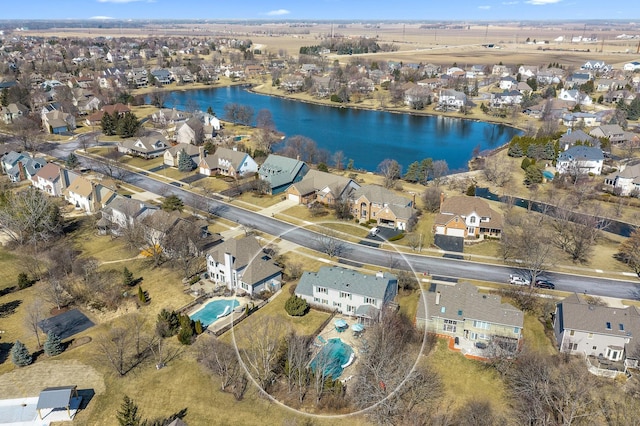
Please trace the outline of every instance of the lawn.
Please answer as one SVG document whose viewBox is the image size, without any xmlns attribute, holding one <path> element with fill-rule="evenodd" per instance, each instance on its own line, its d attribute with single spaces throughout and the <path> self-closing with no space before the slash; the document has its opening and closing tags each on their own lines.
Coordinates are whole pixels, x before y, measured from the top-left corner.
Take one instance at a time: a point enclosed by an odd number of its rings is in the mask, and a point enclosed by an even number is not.
<svg viewBox="0 0 640 426">
<path fill-rule="evenodd" d="M 557 349 L 546 334 L 544 326 L 536 314 L 529 313 L 525 313 L 524 322 L 523 335 L 524 343 L 528 348 L 545 354 L 552 355 L 557 353 Z"/>
<path fill-rule="evenodd" d="M 18 261 L 19 259 L 18 255 L 1 246 L 0 247 L 0 268 L 3 272 L 0 276 L 0 290 L 16 285 L 17 285 L 17 274 L 22 271 Z"/>
<path fill-rule="evenodd" d="M 400 307 L 400 312 L 406 316 L 409 320 L 413 322 L 416 316 L 417 308 L 419 300 L 420 292 L 418 291 L 409 292 L 399 291 L 398 295 L 396 299 Z"/>
<path fill-rule="evenodd" d="M 102 262 L 106 262 L 124 259 L 128 259 L 136 256 L 138 252 L 127 247 L 123 239 L 117 238 L 107 235 L 102 236 L 97 234 L 97 230 L 93 225 L 93 219 L 88 217 L 74 219 L 79 221 L 79 228 L 71 237 L 73 242 L 82 253 L 82 257 L 94 257 L 98 259 Z"/>
<path fill-rule="evenodd" d="M 504 414 L 507 404 L 504 385 L 496 372 L 481 362 L 468 359 L 459 353 L 450 351 L 447 346 L 448 341 L 444 339 L 439 339 L 435 350 L 427 357 L 426 361 L 441 376 L 444 386 L 444 401 L 451 401 L 453 410 L 459 408 L 472 401 L 477 402 L 488 401 L 496 412 Z"/>
<path fill-rule="evenodd" d="M 235 198 L 232 202 L 238 200 L 245 203 L 252 205 L 258 208 L 264 208 L 272 206 L 282 201 L 282 197 L 279 195 L 260 195 L 253 192 L 246 192 Z"/>
</svg>

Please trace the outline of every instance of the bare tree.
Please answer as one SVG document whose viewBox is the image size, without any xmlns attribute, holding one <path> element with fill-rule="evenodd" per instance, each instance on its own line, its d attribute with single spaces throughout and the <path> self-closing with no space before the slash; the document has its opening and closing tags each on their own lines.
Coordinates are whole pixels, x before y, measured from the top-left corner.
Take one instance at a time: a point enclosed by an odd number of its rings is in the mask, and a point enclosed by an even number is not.
<svg viewBox="0 0 640 426">
<path fill-rule="evenodd" d="M 317 242 L 321 251 L 326 254 L 330 257 L 338 257 L 343 253 L 346 248 L 345 242 L 339 239 L 336 232 L 332 230 L 328 229 L 323 234 L 319 234 L 317 238 Z"/>
<path fill-rule="evenodd" d="M 439 212 L 440 208 L 443 191 L 436 186 L 430 186 L 425 189 L 422 195 L 422 199 L 425 210 L 432 213 Z"/>
<path fill-rule="evenodd" d="M 116 326 L 109 329 L 96 338 L 96 345 L 97 355 L 117 372 L 120 376 L 124 376 L 134 367 L 135 353 L 133 349 L 132 334 L 129 329 L 121 326 Z"/>
<path fill-rule="evenodd" d="M 437 160 L 432 163 L 431 170 L 431 176 L 432 180 L 437 187 L 444 181 L 446 176 L 449 172 L 448 163 L 444 160 Z"/>
<path fill-rule="evenodd" d="M 238 330 L 236 334 L 236 340 L 238 345 L 240 356 L 246 370 L 256 381 L 262 390 L 267 392 L 275 376 L 275 370 L 280 354 L 281 343 L 284 335 L 284 325 L 274 317 L 267 317 L 262 320 L 255 322 L 253 327 L 244 327 Z"/>
<path fill-rule="evenodd" d="M 396 180 L 400 178 L 402 174 L 402 169 L 400 165 L 396 160 L 390 159 L 384 159 L 378 166 L 378 172 L 382 175 L 384 179 L 383 184 L 385 188 L 394 188 Z"/>
<path fill-rule="evenodd" d="M 25 324 L 34 334 L 37 340 L 38 348 L 42 347 L 40 337 L 40 323 L 44 318 L 45 312 L 45 308 L 40 298 L 36 298 L 33 302 L 26 306 L 25 311 Z"/>
<path fill-rule="evenodd" d="M 237 381 L 239 377 L 245 374 L 239 362 L 235 349 L 230 345 L 215 338 L 202 339 L 199 344 L 197 353 L 198 361 L 206 368 L 218 376 L 220 380 L 220 389 L 225 392 Z"/>
<path fill-rule="evenodd" d="M 483 172 L 487 180 L 499 187 L 503 187 L 511 181 L 513 170 L 510 163 L 502 160 L 495 156 L 492 156 L 485 159 Z"/>
<path fill-rule="evenodd" d="M 343 151 L 339 150 L 333 154 L 333 163 L 337 171 L 338 170 L 343 170 L 344 166 L 345 156 Z"/>
<path fill-rule="evenodd" d="M 308 364 L 310 360 L 311 356 L 309 349 L 309 339 L 303 336 L 299 336 L 294 332 L 287 337 L 287 346 L 285 370 L 285 375 L 287 379 L 289 392 L 292 392 L 294 388 L 297 389 L 299 403 L 302 403 L 308 390 L 309 380 Z"/>
</svg>

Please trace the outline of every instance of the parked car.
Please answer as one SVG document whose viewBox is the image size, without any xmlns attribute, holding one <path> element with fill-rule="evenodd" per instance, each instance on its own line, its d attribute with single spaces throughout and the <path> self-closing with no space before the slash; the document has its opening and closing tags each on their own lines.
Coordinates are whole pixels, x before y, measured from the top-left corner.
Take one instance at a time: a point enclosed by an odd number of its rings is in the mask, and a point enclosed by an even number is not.
<svg viewBox="0 0 640 426">
<path fill-rule="evenodd" d="M 509 276 L 509 280 L 510 284 L 519 285 L 529 285 L 531 281 L 519 275 L 511 274 Z"/>
<path fill-rule="evenodd" d="M 537 279 L 535 283 L 535 287 L 543 289 L 555 289 L 555 284 L 547 280 L 543 279 Z"/>
<path fill-rule="evenodd" d="M 377 227 L 375 227 L 371 229 L 369 234 L 372 236 L 376 236 L 378 234 L 379 230 L 379 228 Z"/>
</svg>

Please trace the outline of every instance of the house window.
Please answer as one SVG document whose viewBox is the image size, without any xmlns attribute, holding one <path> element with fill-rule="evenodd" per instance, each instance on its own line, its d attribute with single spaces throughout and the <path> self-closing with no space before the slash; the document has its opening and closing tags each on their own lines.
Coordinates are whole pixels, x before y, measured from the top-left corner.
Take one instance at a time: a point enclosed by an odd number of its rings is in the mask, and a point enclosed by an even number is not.
<svg viewBox="0 0 640 426">
<path fill-rule="evenodd" d="M 317 293 L 328 294 L 328 291 L 326 287 L 317 287 Z"/>
<path fill-rule="evenodd" d="M 611 330 L 611 322 L 606 322 L 606 329 Z"/>
<path fill-rule="evenodd" d="M 321 303 L 327 305 L 329 304 L 327 299 L 321 299 Z"/>
<path fill-rule="evenodd" d="M 370 304 L 375 305 L 376 303 L 376 299 L 367 297 L 364 297 L 364 303 L 366 304 Z"/>
<path fill-rule="evenodd" d="M 339 302 L 335 302 L 334 300 L 333 305 L 335 307 L 341 307 L 341 303 Z"/>
<path fill-rule="evenodd" d="M 475 216 L 471 216 L 469 219 L 469 222 L 473 224 L 474 223 L 476 222 L 476 218 Z"/>
<path fill-rule="evenodd" d="M 477 338 L 477 333 L 471 332 L 470 335 L 470 339 L 472 340 L 476 340 Z"/>
<path fill-rule="evenodd" d="M 514 334 L 519 334 L 520 330 L 519 327 L 514 327 Z"/>
<path fill-rule="evenodd" d="M 344 292 L 340 292 L 340 298 L 346 298 L 350 300 L 352 299 L 351 294 L 352 293 Z"/>
<path fill-rule="evenodd" d="M 593 351 L 597 351 L 597 346 L 593 346 L 592 349 Z"/>
<path fill-rule="evenodd" d="M 457 322 L 458 321 L 445 319 L 444 322 L 443 327 L 443 331 L 446 332 L 455 333 L 456 331 Z"/>
<path fill-rule="evenodd" d="M 620 331 L 624 331 L 624 326 L 621 322 L 619 325 L 619 329 Z"/>
<path fill-rule="evenodd" d="M 473 322 L 473 326 L 476 328 L 483 329 L 487 330 L 490 329 L 490 325 L 488 322 L 482 321 L 478 321 L 474 320 Z"/>
<path fill-rule="evenodd" d="M 320 303 L 320 299 L 316 297 L 314 297 L 314 303 Z"/>
<path fill-rule="evenodd" d="M 577 350 L 578 346 L 577 343 L 569 343 L 569 349 L 570 351 Z"/>
<path fill-rule="evenodd" d="M 349 312 L 355 312 L 355 308 L 356 307 L 349 305 L 346 306 L 346 311 Z"/>
<path fill-rule="evenodd" d="M 490 336 L 486 334 L 482 333 L 479 333 L 478 335 L 478 339 L 483 340 L 489 340 L 490 338 Z"/>
</svg>

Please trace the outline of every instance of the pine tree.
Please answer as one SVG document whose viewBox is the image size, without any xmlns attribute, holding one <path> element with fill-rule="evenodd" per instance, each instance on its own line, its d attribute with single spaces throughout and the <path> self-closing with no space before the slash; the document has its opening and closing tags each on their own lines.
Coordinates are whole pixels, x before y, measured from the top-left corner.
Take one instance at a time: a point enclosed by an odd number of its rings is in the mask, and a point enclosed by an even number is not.
<svg viewBox="0 0 640 426">
<path fill-rule="evenodd" d="M 131 137 L 135 135 L 140 127 L 141 123 L 134 114 L 130 112 L 126 112 L 123 116 L 118 119 L 117 128 L 117 134 L 122 137 L 125 138 Z"/>
<path fill-rule="evenodd" d="M 126 286 L 132 286 L 134 282 L 134 277 L 132 272 L 126 267 L 124 267 L 123 272 L 123 285 Z"/>
<path fill-rule="evenodd" d="M 138 414 L 138 408 L 136 404 L 126 395 L 125 395 L 120 409 L 117 413 L 116 417 L 118 421 L 120 426 L 141 426 L 141 418 Z"/>
<path fill-rule="evenodd" d="M 141 287 L 140 285 L 138 288 L 138 297 L 140 301 L 142 304 L 146 304 L 147 302 L 147 298 L 145 293 Z"/>
<path fill-rule="evenodd" d="M 9 102 L 8 92 L 8 88 L 4 87 L 0 95 L 0 104 L 4 107 L 8 106 Z"/>
<path fill-rule="evenodd" d="M 69 169 L 74 169 L 79 165 L 79 161 L 75 153 L 71 152 L 65 161 L 65 167 Z"/>
<path fill-rule="evenodd" d="M 187 153 L 185 149 L 183 148 L 178 154 L 178 170 L 182 172 L 188 172 L 193 170 L 195 166 L 195 165 L 192 159 Z"/>
<path fill-rule="evenodd" d="M 116 130 L 116 123 L 111 115 L 105 112 L 101 120 L 101 122 L 102 132 L 107 136 L 111 136 L 115 134 Z"/>
<path fill-rule="evenodd" d="M 32 362 L 32 357 L 30 353 L 24 344 L 17 339 L 11 350 L 11 357 L 12 361 L 15 365 L 20 367 L 30 365 Z"/>
<path fill-rule="evenodd" d="M 51 331 L 48 331 L 47 338 L 44 344 L 44 351 L 47 356 L 55 356 L 63 352 L 63 346 L 60 337 Z"/>
</svg>

